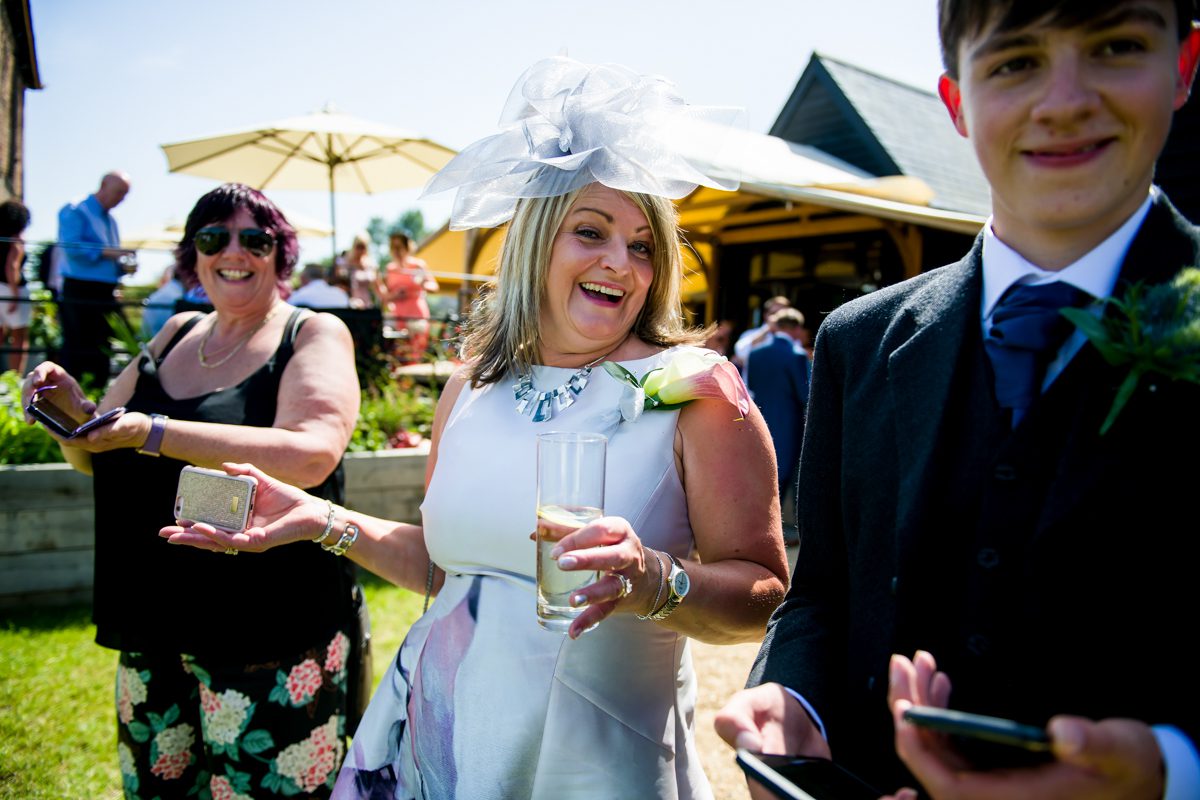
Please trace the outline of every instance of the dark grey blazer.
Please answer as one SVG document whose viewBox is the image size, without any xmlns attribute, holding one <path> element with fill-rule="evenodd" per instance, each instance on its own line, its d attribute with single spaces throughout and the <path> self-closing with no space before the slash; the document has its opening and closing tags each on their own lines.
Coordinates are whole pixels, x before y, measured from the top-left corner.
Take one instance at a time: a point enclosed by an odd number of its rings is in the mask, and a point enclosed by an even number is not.
<svg viewBox="0 0 1200 800">
<path fill-rule="evenodd" d="M 1112 430 L 1102 438 L 1098 431 L 1126 371 L 1108 365 L 1086 344 L 1013 432 L 996 407 L 980 334 L 981 242 L 963 260 L 844 305 L 828 317 L 818 335 L 797 499 L 801 543 L 792 587 L 771 621 L 748 684 L 777 681 L 802 693 L 825 719 L 834 758 L 890 791 L 908 777 L 894 753 L 886 698 L 889 655 L 931 650 L 954 684 L 951 706 L 1041 723 L 1055 713 L 1130 717 L 1178 726 L 1200 742 L 1200 706 L 1194 662 L 1187 659 L 1200 606 L 1200 525 L 1195 512 L 1200 473 L 1200 390 L 1194 385 L 1146 378 Z M 1160 195 L 1127 253 L 1116 293 L 1131 281 L 1167 281 L 1182 267 L 1200 264 L 1200 233 Z"/>
</svg>

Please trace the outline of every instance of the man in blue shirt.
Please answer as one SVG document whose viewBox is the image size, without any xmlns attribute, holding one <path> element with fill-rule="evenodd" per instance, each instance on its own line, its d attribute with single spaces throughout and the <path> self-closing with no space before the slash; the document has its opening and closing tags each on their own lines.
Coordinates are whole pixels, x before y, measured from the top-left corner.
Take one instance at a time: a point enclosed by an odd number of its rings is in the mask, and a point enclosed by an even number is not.
<svg viewBox="0 0 1200 800">
<path fill-rule="evenodd" d="M 62 366 L 79 380 L 89 373 L 94 386 L 104 387 L 109 379 L 109 358 L 106 352 L 111 331 L 106 318 L 109 313 L 121 313 L 115 297 L 115 291 L 123 274 L 137 267 L 132 252 L 121 248 L 117 224 L 109 212 L 123 200 L 130 188 L 129 176 L 121 172 L 110 172 L 104 176 L 97 191 L 78 203 L 69 203 L 60 210 L 58 240 L 64 255 L 62 262 L 62 289 L 59 308 L 63 337 Z"/>
</svg>

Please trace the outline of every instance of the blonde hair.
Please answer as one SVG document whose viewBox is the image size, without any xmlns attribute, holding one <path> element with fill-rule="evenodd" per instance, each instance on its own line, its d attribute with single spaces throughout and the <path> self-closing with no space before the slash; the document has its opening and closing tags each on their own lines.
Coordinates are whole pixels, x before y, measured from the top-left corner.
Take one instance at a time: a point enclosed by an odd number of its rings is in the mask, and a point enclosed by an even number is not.
<svg viewBox="0 0 1200 800">
<path fill-rule="evenodd" d="M 518 204 L 501 249 L 496 279 L 475 304 L 467 327 L 464 350 L 471 362 L 469 370 L 472 387 L 498 382 L 511 372 L 525 372 L 535 360 L 541 341 L 539 319 L 554 240 L 571 207 L 586 186 L 555 197 L 522 199 Z M 640 209 L 649 223 L 654 243 L 652 258 L 653 271 L 645 302 L 632 328 L 632 334 L 650 345 L 669 346 L 682 343 L 702 343 L 706 332 L 685 326 L 682 314 L 681 287 L 683 265 L 678 217 L 674 204 L 666 198 L 633 192 L 620 192 Z"/>
</svg>

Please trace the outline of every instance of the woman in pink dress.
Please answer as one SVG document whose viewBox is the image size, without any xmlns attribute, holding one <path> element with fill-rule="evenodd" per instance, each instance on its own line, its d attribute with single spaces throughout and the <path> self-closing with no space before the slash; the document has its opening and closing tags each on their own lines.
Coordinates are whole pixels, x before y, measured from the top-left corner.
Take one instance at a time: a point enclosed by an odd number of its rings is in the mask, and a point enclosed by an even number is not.
<svg viewBox="0 0 1200 800">
<path fill-rule="evenodd" d="M 379 277 L 378 265 L 369 254 L 369 239 L 365 233 L 359 233 L 354 236 L 350 248 L 338 260 L 335 278 L 342 277 L 349 283 L 350 308 L 375 308 L 378 304 L 376 294 Z"/>
<path fill-rule="evenodd" d="M 386 267 L 379 291 L 386 313 L 395 319 L 394 324 L 398 329 L 402 327 L 408 331 L 406 361 L 410 363 L 420 362 L 428 344 L 430 310 L 425 297 L 426 292 L 438 290 L 438 284 L 424 261 L 410 255 L 410 238 L 402 233 L 392 233 L 389 242 L 392 260 Z"/>
</svg>

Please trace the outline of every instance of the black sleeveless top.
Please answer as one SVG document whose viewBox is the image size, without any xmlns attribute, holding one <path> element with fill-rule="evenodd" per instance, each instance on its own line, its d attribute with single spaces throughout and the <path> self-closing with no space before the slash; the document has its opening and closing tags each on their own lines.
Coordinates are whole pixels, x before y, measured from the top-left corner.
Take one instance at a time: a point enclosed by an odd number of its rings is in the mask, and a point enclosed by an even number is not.
<svg viewBox="0 0 1200 800">
<path fill-rule="evenodd" d="M 173 507 L 178 476 L 186 461 L 141 455 L 129 447 L 93 455 L 95 526 L 95 571 L 93 616 L 98 645 L 131 652 L 186 653 L 232 664 L 260 663 L 299 654 L 310 647 L 327 643 L 337 628 L 348 626 L 352 617 L 351 591 L 354 581 L 354 563 L 334 556 L 314 544 L 294 543 L 263 553 L 243 553 L 233 556 L 170 544 L 158 535 L 159 528 L 174 523 Z M 281 375 L 292 355 L 303 312 L 298 308 L 289 319 L 277 350 L 263 367 L 239 384 L 206 395 L 176 400 L 163 391 L 157 372 L 164 358 L 202 317 L 198 316 L 184 324 L 155 361 L 145 354 L 139 360 L 137 385 L 126 407 L 131 411 L 163 414 L 175 419 L 264 427 L 274 424 Z M 336 470 L 310 494 L 343 502 L 343 473 L 340 461 Z"/>
</svg>

